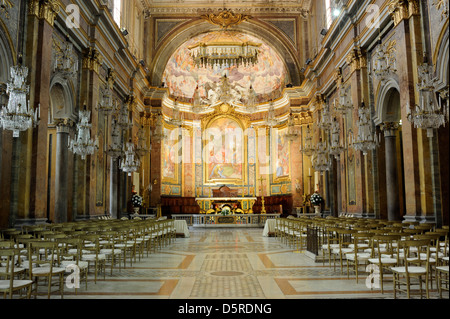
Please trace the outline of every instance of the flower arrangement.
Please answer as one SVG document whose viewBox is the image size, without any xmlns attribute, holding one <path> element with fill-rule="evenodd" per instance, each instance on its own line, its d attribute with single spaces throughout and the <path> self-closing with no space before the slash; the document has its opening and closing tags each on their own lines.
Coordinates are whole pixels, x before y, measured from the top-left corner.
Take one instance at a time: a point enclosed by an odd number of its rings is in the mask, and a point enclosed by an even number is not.
<svg viewBox="0 0 450 319">
<path fill-rule="evenodd" d="M 140 207 L 142 206 L 143 198 L 140 196 L 136 194 L 133 194 L 132 197 L 131 201 L 134 207 Z"/>
<path fill-rule="evenodd" d="M 231 211 L 229 207 L 228 206 L 224 206 L 222 209 L 221 213 L 223 216 L 230 215 Z"/>
<path fill-rule="evenodd" d="M 320 206 L 323 202 L 323 198 L 319 195 L 321 194 L 315 193 L 311 195 L 310 200 L 311 204 L 314 206 Z"/>
</svg>

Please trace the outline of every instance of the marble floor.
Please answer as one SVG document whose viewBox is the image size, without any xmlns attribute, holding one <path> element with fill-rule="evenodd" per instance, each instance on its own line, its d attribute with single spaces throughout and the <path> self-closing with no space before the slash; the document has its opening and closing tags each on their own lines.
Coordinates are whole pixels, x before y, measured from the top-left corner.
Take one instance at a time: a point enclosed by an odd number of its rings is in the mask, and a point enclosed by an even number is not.
<svg viewBox="0 0 450 319">
<path fill-rule="evenodd" d="M 366 287 L 367 274 L 361 274 L 358 284 L 353 273 L 348 279 L 345 269 L 343 275 L 339 270 L 315 261 L 302 252 L 294 251 L 274 237 L 262 237 L 263 229 L 236 229 L 228 228 L 214 229 L 194 228 L 190 227 L 190 238 L 178 238 L 169 246 L 120 271 L 116 269 L 111 276 L 108 272 L 105 279 L 101 277 L 95 284 L 91 276 L 86 290 L 83 284 L 76 295 L 72 289 L 65 288 L 65 299 L 177 299 L 181 300 L 210 299 L 361 299 L 392 299 L 392 281 L 386 282 L 384 295 L 378 290 Z M 439 298 L 435 286 L 431 293 L 432 300 Z M 443 297 L 449 299 L 447 291 Z"/>
</svg>

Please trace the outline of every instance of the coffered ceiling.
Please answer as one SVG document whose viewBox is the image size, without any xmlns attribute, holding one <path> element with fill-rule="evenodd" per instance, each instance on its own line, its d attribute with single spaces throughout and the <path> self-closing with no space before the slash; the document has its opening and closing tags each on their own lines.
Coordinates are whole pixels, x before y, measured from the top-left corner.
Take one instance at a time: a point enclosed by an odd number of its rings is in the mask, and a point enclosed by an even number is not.
<svg viewBox="0 0 450 319">
<path fill-rule="evenodd" d="M 185 13 L 193 13 L 201 11 L 215 10 L 223 8 L 240 11 L 244 11 L 255 14 L 260 13 L 283 14 L 290 13 L 306 15 L 308 14 L 311 6 L 311 0 L 225 0 L 209 0 L 205 1 L 197 0 L 141 0 L 146 11 L 150 14 L 162 14 Z"/>
</svg>

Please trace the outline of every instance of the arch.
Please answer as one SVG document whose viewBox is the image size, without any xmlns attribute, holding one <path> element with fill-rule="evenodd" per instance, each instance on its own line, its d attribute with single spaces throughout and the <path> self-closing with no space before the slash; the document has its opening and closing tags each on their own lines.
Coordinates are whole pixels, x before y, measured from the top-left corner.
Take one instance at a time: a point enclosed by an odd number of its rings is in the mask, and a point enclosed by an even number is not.
<svg viewBox="0 0 450 319">
<path fill-rule="evenodd" d="M 394 79 L 390 79 L 380 88 L 376 102 L 375 111 L 376 113 L 374 119 L 375 124 L 379 125 L 384 122 L 398 122 L 401 118 L 401 112 L 400 89 L 398 84 Z"/>
<path fill-rule="evenodd" d="M 204 33 L 220 30 L 216 27 L 212 27 L 208 22 L 201 20 L 197 20 L 183 26 L 183 28 L 166 39 L 160 44 L 160 48 L 157 52 L 151 67 L 151 85 L 157 87 L 161 84 L 163 74 L 170 58 L 177 49 L 189 39 Z M 282 41 L 282 36 L 278 35 L 273 29 L 269 30 L 264 25 L 252 22 L 247 22 L 234 27 L 229 31 L 236 31 L 245 33 L 259 38 L 263 41 L 271 46 L 279 55 L 286 65 L 287 75 L 291 83 L 295 86 L 300 86 L 300 82 L 299 63 L 297 55 L 291 47 Z"/>
<path fill-rule="evenodd" d="M 438 44 L 437 56 L 435 61 L 436 71 L 436 76 L 440 81 L 442 86 L 446 87 L 449 83 L 449 66 L 448 62 L 450 58 L 449 47 L 449 41 L 450 43 L 449 35 L 449 31 L 448 24 L 445 24 L 448 26 L 444 28 L 445 32 L 441 38 L 440 44 Z"/>
<path fill-rule="evenodd" d="M 9 78 L 10 68 L 14 65 L 15 61 L 13 52 L 13 47 L 10 42 L 8 33 L 4 27 L 0 23 L 0 83 L 6 83 Z"/>
<path fill-rule="evenodd" d="M 74 97 L 73 90 L 70 86 L 69 81 L 57 73 L 52 79 L 50 86 L 50 102 L 49 123 L 52 123 L 54 119 L 69 118 L 75 120 L 77 117 L 75 107 L 75 101 Z"/>
</svg>

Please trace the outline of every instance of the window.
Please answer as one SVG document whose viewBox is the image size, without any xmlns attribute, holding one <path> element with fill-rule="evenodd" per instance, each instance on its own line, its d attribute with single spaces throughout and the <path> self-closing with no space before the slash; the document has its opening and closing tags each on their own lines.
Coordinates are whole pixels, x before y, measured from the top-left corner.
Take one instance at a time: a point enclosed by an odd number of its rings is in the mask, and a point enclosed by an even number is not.
<svg viewBox="0 0 450 319">
<path fill-rule="evenodd" d="M 114 20 L 120 28 L 121 24 L 121 8 L 122 0 L 114 0 L 113 12 L 113 16 Z"/>
<path fill-rule="evenodd" d="M 326 18 L 326 23 L 327 29 L 329 29 L 333 21 L 333 17 L 332 10 L 333 10 L 331 4 L 331 0 L 325 0 Z"/>
</svg>

